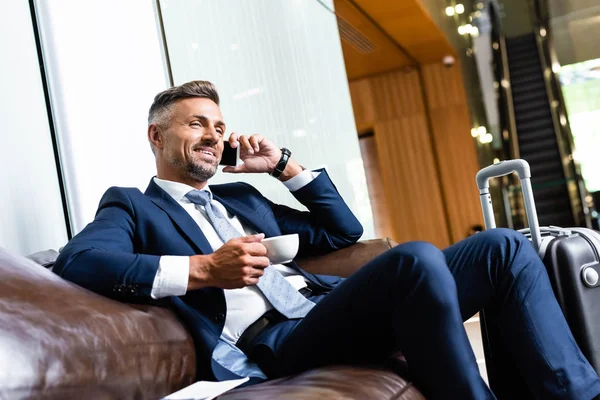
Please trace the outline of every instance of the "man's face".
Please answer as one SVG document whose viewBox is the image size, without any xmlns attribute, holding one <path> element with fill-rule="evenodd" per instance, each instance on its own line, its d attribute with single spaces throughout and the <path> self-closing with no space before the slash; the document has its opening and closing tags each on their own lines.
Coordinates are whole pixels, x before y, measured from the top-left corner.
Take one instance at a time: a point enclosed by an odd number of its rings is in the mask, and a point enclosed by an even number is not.
<svg viewBox="0 0 600 400">
<path fill-rule="evenodd" d="M 162 154 L 170 170 L 185 180 L 190 179 L 203 183 L 215 174 L 223 151 L 223 138 L 225 131 L 225 125 L 222 119 L 220 107 L 210 99 L 202 98 L 191 98 L 178 101 L 173 107 L 170 126 L 165 133 L 165 143 Z"/>
</svg>

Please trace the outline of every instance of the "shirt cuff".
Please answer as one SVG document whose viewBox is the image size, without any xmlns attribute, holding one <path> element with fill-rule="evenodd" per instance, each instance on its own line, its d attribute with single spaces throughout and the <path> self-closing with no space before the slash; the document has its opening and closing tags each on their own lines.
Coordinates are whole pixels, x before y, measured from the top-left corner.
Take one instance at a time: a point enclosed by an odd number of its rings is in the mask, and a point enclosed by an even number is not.
<svg viewBox="0 0 600 400">
<path fill-rule="evenodd" d="M 305 186 L 311 182 L 319 176 L 320 172 L 316 172 L 308 170 L 304 170 L 297 175 L 282 183 L 292 192 L 298 190 Z"/>
<path fill-rule="evenodd" d="M 189 277 L 189 256 L 161 256 L 159 263 L 159 267 L 156 274 L 151 292 L 151 298 L 156 299 L 171 296 L 181 296 L 186 295 Z"/>
</svg>

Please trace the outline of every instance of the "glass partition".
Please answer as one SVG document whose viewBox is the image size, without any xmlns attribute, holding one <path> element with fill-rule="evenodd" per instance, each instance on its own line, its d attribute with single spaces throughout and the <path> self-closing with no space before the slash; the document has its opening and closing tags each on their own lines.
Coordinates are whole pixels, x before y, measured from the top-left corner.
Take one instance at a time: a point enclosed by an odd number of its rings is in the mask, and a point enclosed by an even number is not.
<svg viewBox="0 0 600 400">
<path fill-rule="evenodd" d="M 289 148 L 298 161 L 311 169 L 325 166 L 342 195 L 365 227 L 365 239 L 373 236 L 373 220 L 364 171 L 352 109 L 339 35 L 332 1 L 302 0 L 276 1 L 264 0 L 214 1 L 204 0 L 161 0 L 160 4 L 174 84 L 200 79 L 212 81 L 218 88 L 227 129 L 247 134 L 258 133 L 264 134 L 281 146 Z M 300 207 L 284 186 L 267 176 L 223 174 L 219 172 L 212 181 L 217 182 L 244 180 L 254 185 L 266 196 L 276 202 Z"/>
<path fill-rule="evenodd" d="M 37 50 L 29 3 L 25 1 L 5 2 L 3 9 L 6 13 L 0 26 L 0 51 L 4 59 L 0 64 L 0 118 L 3 127 L 0 132 L 2 153 L 0 160 L 0 188 L 0 246 L 12 252 L 24 255 L 51 248 L 56 250 L 67 242 L 67 228 L 58 177 Z"/>
</svg>

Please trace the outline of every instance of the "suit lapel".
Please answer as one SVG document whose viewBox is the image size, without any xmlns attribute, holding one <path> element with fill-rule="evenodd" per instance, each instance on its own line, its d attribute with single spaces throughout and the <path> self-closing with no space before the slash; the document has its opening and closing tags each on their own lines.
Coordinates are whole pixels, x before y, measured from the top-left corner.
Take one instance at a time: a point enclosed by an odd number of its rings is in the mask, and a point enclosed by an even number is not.
<svg viewBox="0 0 600 400">
<path fill-rule="evenodd" d="M 145 193 L 156 205 L 168 214 L 171 219 L 181 230 L 187 238 L 197 249 L 201 254 L 209 254 L 213 252 L 212 248 L 205 236 L 197 224 L 183 208 L 168 194 L 162 189 L 151 179 L 150 183 Z"/>
<path fill-rule="evenodd" d="M 145 193 L 156 205 L 168 214 L 171 219 L 181 230 L 183 234 L 197 249 L 201 254 L 209 254 L 213 252 L 212 248 L 206 238 L 197 224 L 181 206 L 167 193 L 163 190 L 151 179 L 150 183 Z M 249 207 L 236 199 L 231 198 L 219 197 L 213 191 L 213 198 L 220 202 L 226 208 L 228 212 L 236 216 L 245 224 L 257 232 L 262 232 L 267 237 L 282 235 L 275 221 L 269 221 L 264 218 L 264 215 L 258 215 L 255 210 Z M 299 268 L 295 261 L 287 265 L 294 269 L 316 286 L 327 287 L 313 276 Z"/>
</svg>

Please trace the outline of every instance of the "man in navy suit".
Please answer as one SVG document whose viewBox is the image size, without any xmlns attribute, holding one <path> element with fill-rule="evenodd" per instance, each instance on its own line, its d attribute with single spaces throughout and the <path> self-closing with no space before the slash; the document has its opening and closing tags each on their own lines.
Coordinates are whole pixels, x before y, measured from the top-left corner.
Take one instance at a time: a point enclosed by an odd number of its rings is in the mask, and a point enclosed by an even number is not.
<svg viewBox="0 0 600 400">
<path fill-rule="evenodd" d="M 247 183 L 236 183 L 208 186 L 208 180 L 214 175 L 223 152 L 225 128 L 215 87 L 207 81 L 193 81 L 157 94 L 149 111 L 148 138 L 156 158 L 157 173 L 144 193 L 132 188 L 110 188 L 102 198 L 94 221 L 67 244 L 53 269 L 61 276 L 105 296 L 124 301 L 163 302 L 173 308 L 186 323 L 195 340 L 199 379 L 220 380 L 246 376 L 258 381 L 332 364 L 382 363 L 397 349 L 407 357 L 411 377 L 429 399 L 485 399 L 494 397 L 480 375 L 462 322 L 483 308 L 497 322 L 532 392 L 539 398 L 589 399 L 600 393 L 600 380 L 577 347 L 553 294 L 544 266 L 526 238 L 514 231 L 499 229 L 479 233 L 442 251 L 422 241 L 402 244 L 374 259 L 347 279 L 305 273 L 293 262 L 283 265 L 270 265 L 262 238 L 297 233 L 300 239 L 299 256 L 330 252 L 358 241 L 363 229 L 338 193 L 325 170 L 309 171 L 298 164 L 287 149 L 281 149 L 262 135 L 229 135 L 230 146 L 241 148 L 242 165 L 223 169 L 230 173 L 268 173 L 279 179 L 308 210 L 303 212 L 272 203 Z"/>
</svg>

